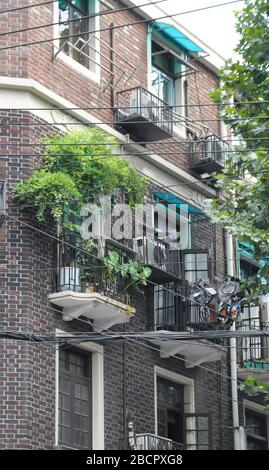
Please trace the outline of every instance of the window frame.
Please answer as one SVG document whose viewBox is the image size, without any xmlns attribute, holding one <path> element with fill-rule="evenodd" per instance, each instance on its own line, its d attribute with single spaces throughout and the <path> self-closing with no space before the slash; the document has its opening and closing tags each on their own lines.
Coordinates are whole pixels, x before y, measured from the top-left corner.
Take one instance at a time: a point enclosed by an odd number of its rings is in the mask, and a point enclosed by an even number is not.
<svg viewBox="0 0 269 470">
<path fill-rule="evenodd" d="M 250 412 L 250 413 L 262 415 L 266 419 L 267 427 L 267 451 L 269 448 L 269 412 L 264 409 L 264 405 L 262 405 L 250 400 L 244 399 L 243 402 L 244 421 L 244 425 L 246 426 L 246 411 Z M 248 438 L 247 432 L 247 428 L 245 427 L 246 445 L 247 448 L 247 436 Z M 251 436 L 252 440 L 253 436 Z"/>
<path fill-rule="evenodd" d="M 53 55 L 57 55 L 56 60 L 58 59 L 75 70 L 79 74 L 84 76 L 100 85 L 101 81 L 101 75 L 100 62 L 101 58 L 100 53 L 100 31 L 98 31 L 100 29 L 100 16 L 95 16 L 95 25 L 94 30 L 98 30 L 95 35 L 97 39 L 95 47 L 96 51 L 95 55 L 95 59 L 97 63 L 95 65 L 95 71 L 91 70 L 85 66 L 81 64 L 73 58 L 62 51 L 59 52 L 60 44 L 60 33 L 59 24 L 56 23 L 59 21 L 59 2 L 56 1 L 53 5 L 53 14 L 54 22 L 53 34 L 54 38 L 53 45 Z M 97 15 L 100 11 L 100 2 L 95 0 L 91 0 L 94 1 L 94 11 Z M 80 14 L 81 12 L 78 8 L 74 6 L 74 7 Z"/>
<path fill-rule="evenodd" d="M 92 410 L 93 406 L 92 399 L 92 353 L 78 348 L 69 348 L 59 352 L 59 358 L 62 352 L 69 355 L 72 354 L 83 357 L 83 359 L 87 365 L 88 373 L 87 375 L 78 375 L 60 367 L 59 364 L 59 380 L 62 378 L 70 381 L 71 385 L 70 396 L 70 426 L 69 428 L 72 435 L 76 431 L 75 426 L 75 422 L 74 418 L 76 413 L 75 412 L 75 384 L 87 385 L 89 394 L 88 401 L 88 427 L 87 431 L 88 439 L 87 447 L 89 450 L 92 446 Z M 73 439 L 73 443 L 67 444 L 69 443 L 59 442 L 60 447 L 66 447 L 77 448 L 82 450 L 86 448 L 78 446 L 74 442 L 74 436 Z M 68 427 L 60 424 L 60 417 L 59 420 L 59 435 L 60 433 L 60 428 Z M 59 412 L 64 411 L 59 405 Z M 59 389 L 59 398 L 61 392 Z M 84 432 L 79 430 L 78 430 L 80 432 Z"/>
<path fill-rule="evenodd" d="M 104 450 L 104 361 L 103 346 L 89 341 L 85 343 L 81 343 L 77 345 L 77 348 L 83 350 L 88 351 L 92 353 L 92 401 L 93 405 L 92 410 L 92 449 L 99 450 Z M 59 351 L 56 349 L 55 356 L 55 428 L 54 445 L 55 449 L 60 448 L 59 441 Z M 66 336 L 67 338 L 72 334 L 56 328 L 56 336 Z"/>
<path fill-rule="evenodd" d="M 207 256 L 207 270 L 200 270 L 201 271 L 206 271 L 207 273 L 207 278 L 205 279 L 209 280 L 210 279 L 209 258 L 209 253 L 208 249 L 189 249 L 187 250 L 182 250 L 181 253 L 182 257 L 183 275 L 184 281 L 186 281 L 186 272 L 199 272 L 199 271 L 198 269 L 192 270 L 194 269 L 186 269 L 185 262 L 185 255 L 191 255 L 206 254 Z M 198 277 L 195 282 L 199 281 Z M 196 262 L 195 260 L 195 264 L 196 266 Z"/>
</svg>

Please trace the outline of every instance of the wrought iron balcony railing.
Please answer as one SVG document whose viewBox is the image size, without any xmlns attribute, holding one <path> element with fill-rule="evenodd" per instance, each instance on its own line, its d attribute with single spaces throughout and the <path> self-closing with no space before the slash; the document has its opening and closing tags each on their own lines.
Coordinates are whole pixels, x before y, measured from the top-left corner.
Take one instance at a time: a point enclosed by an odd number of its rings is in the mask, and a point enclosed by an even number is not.
<svg viewBox="0 0 269 470">
<path fill-rule="evenodd" d="M 153 450 L 183 450 L 184 448 L 183 444 L 176 442 L 166 438 L 149 433 L 143 434 L 136 434 L 133 438 L 129 438 L 124 439 L 122 445 L 124 451 L 129 449 L 134 450 L 148 450 L 146 451 Z"/>
<path fill-rule="evenodd" d="M 190 165 L 192 170 L 199 174 L 217 172 L 223 170 L 227 158 L 227 154 L 229 149 L 228 144 L 216 135 L 209 135 L 198 141 L 192 141 L 190 145 Z"/>
<path fill-rule="evenodd" d="M 166 138 L 171 136 L 173 132 L 173 108 L 153 94 L 142 87 L 131 88 L 117 93 L 117 103 L 116 122 L 129 133 L 141 140 L 149 142 Z"/>
<path fill-rule="evenodd" d="M 244 369 L 256 369 L 260 371 L 265 370 L 269 371 L 269 337 L 264 337 L 256 336 L 254 337 L 244 337 L 237 339 L 237 344 L 238 348 L 237 353 L 237 361 L 240 367 Z M 262 322 L 258 318 L 248 321 L 243 321 L 237 325 L 238 330 L 243 331 L 269 331 L 269 323 Z"/>
</svg>

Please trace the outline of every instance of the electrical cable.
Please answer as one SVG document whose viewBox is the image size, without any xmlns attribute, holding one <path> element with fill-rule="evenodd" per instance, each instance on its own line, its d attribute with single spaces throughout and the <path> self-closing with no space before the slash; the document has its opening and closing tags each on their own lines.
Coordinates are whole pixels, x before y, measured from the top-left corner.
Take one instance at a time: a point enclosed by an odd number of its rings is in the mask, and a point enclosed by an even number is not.
<svg viewBox="0 0 269 470">
<path fill-rule="evenodd" d="M 109 31 L 130 26 L 133 26 L 141 24 L 150 23 L 154 21 L 158 21 L 167 18 L 171 18 L 179 16 L 206 10 L 240 2 L 243 0 L 234 0 L 232 1 L 226 2 L 219 4 L 200 8 L 174 14 L 166 15 L 152 19 L 144 19 L 137 21 L 125 24 L 119 25 L 115 25 L 108 27 L 95 30 L 87 31 L 83 32 L 83 35 L 94 34 L 100 32 Z M 14 49 L 15 48 L 24 47 L 51 42 L 62 39 L 62 37 L 56 37 L 58 38 L 47 39 L 25 43 L 17 44 L 0 48 L 0 52 L 6 50 Z M 65 36 L 65 39 L 67 39 L 81 36 L 81 33 L 74 34 Z"/>
<path fill-rule="evenodd" d="M 44 2 L 27 5 L 19 7 L 12 8 L 5 10 L 0 10 L 0 15 L 3 14 L 10 13 L 14 12 L 28 9 L 38 7 L 38 6 L 42 6 L 54 3 L 60 1 L 58 0 L 50 0 L 48 1 L 44 1 Z"/>
<path fill-rule="evenodd" d="M 49 23 L 42 25 L 35 26 L 33 27 L 7 31 L 0 33 L 0 37 L 11 34 L 21 33 L 53 26 L 60 25 L 66 25 L 75 22 L 80 22 L 84 20 L 88 20 L 92 18 L 115 14 L 116 13 L 134 10 L 142 7 L 155 5 L 161 3 L 168 1 L 166 0 L 154 0 L 153 2 L 141 4 L 137 6 L 133 6 L 125 7 L 117 9 L 112 9 L 114 10 L 109 9 L 98 12 L 88 15 L 84 15 L 80 18 L 71 18 L 68 20 Z"/>
<path fill-rule="evenodd" d="M 95 121 L 63 122 L 55 122 L 49 123 L 45 122 L 41 123 L 30 122 L 6 123 L 0 122 L 0 124 L 4 128 L 12 126 L 13 127 L 37 127 L 48 126 L 52 127 L 57 126 L 69 126 L 73 125 L 88 126 L 95 126 L 110 125 L 123 126 L 127 124 L 130 125 L 135 125 L 139 124 L 141 127 L 141 121 L 131 121 L 125 120 L 123 121 Z M 238 122 L 252 121 L 269 120 L 269 115 L 267 116 L 256 116 L 245 118 L 229 118 L 229 122 L 231 123 L 235 121 Z M 213 119 L 192 119 L 189 124 L 195 123 L 206 122 L 221 122 L 224 120 L 219 118 Z M 184 123 L 184 118 L 180 119 L 162 119 L 161 123 Z M 160 120 L 150 120 L 149 122 L 152 124 L 160 124 Z"/>
<path fill-rule="evenodd" d="M 39 108 L 40 107 L 32 108 L 15 108 L 11 107 L 7 108 L 1 108 L 0 106 L 0 111 L 10 110 L 13 111 L 65 111 L 88 110 L 108 110 L 127 109 L 134 108 L 134 106 L 89 106 L 87 107 L 48 107 L 50 108 L 45 107 Z M 232 104 L 233 103 L 217 102 L 219 103 L 187 104 L 169 105 L 169 107 L 174 108 L 181 108 L 204 107 L 210 107 L 229 106 L 227 107 L 235 106 L 239 106 L 238 103 Z M 262 100 L 264 101 L 258 100 L 260 101 L 246 101 L 240 102 L 240 106 L 249 105 L 265 104 L 269 104 L 269 100 Z M 163 108 L 163 105 L 147 105 L 147 109 L 156 108 L 156 109 Z"/>
<path fill-rule="evenodd" d="M 68 143 L 57 143 L 57 146 L 62 146 L 69 147 L 81 145 L 90 146 L 103 146 L 122 147 L 130 145 L 132 146 L 137 145 L 158 145 L 159 147 L 169 145 L 177 145 L 181 146 L 185 144 L 198 143 L 204 143 L 205 139 L 201 139 L 189 140 L 180 140 L 172 141 L 168 140 L 152 141 L 151 142 L 145 141 L 140 141 L 118 142 L 114 143 L 108 142 L 100 142 L 94 143 L 90 142 Z M 36 147 L 42 146 L 46 147 L 53 146 L 56 144 L 54 143 L 41 142 L 35 143 L 33 142 L 29 143 L 13 142 L 15 143 L 4 142 L 0 143 L 0 148 L 7 146 L 14 147 L 29 147 L 27 146 Z M 269 140 L 269 134 L 268 137 L 257 137 L 247 138 L 243 139 L 243 142 L 248 141 L 258 141 Z M 236 141 L 240 145 L 239 139 L 229 139 L 229 144 Z M 251 148 L 246 148 L 246 150 L 251 151 Z M 18 156 L 15 153 L 14 156 Z"/>
</svg>

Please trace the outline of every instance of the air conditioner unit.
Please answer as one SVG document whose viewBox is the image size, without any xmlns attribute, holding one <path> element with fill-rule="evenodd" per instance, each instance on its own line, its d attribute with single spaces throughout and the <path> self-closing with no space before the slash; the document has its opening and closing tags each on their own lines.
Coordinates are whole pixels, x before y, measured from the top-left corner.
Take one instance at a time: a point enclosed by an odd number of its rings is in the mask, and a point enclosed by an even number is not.
<svg viewBox="0 0 269 470">
<path fill-rule="evenodd" d="M 221 139 L 214 135 L 211 135 L 206 137 L 205 136 L 201 158 L 202 161 L 213 161 L 219 163 L 219 165 L 224 166 L 226 147 L 225 149 L 226 144 Z"/>
<path fill-rule="evenodd" d="M 167 258 L 167 253 L 165 245 L 161 245 L 158 240 L 144 237 L 138 237 L 133 242 L 133 249 L 137 254 L 137 260 L 153 266 L 164 267 L 166 266 Z"/>
<path fill-rule="evenodd" d="M 161 245 L 158 240 L 152 239 L 147 239 L 147 258 L 148 264 L 155 265 L 159 267 L 165 267 L 167 260 L 167 256 L 166 247 L 165 245 Z"/>
</svg>

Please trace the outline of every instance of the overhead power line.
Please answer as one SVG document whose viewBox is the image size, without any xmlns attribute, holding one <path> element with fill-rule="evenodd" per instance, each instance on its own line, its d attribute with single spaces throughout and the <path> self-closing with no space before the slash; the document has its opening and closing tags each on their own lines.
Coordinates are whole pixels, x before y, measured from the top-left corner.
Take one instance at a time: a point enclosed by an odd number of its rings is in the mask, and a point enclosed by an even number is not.
<svg viewBox="0 0 269 470">
<path fill-rule="evenodd" d="M 19 7 L 16 7 L 4 10 L 0 10 L 0 14 L 12 13 L 13 12 L 24 10 L 37 7 L 40 6 L 42 6 L 54 3 L 60 0 L 50 0 L 48 1 L 44 1 L 44 2 L 27 5 Z"/>
<path fill-rule="evenodd" d="M 223 3 L 200 8 L 177 13 L 168 15 L 164 15 L 153 19 L 144 19 L 132 22 L 119 25 L 114 25 L 109 27 L 86 31 L 82 33 L 84 36 L 88 34 L 94 34 L 100 32 L 109 31 L 117 29 L 141 24 L 150 23 L 154 21 L 159 21 L 163 19 L 170 18 L 206 10 L 223 6 L 237 3 L 243 0 L 232 0 L 234 1 L 225 2 Z M 0 51 L 8 50 L 21 47 L 25 47 L 33 45 L 42 44 L 62 39 L 60 36 L 56 38 L 47 39 L 25 43 L 17 44 L 0 48 Z M 81 36 L 81 33 L 77 33 L 65 36 L 65 39 L 67 39 Z"/>
<path fill-rule="evenodd" d="M 0 122 L 0 123 L 4 128 L 12 126 L 15 127 L 25 127 L 29 126 L 33 127 L 48 126 L 54 126 L 59 125 L 64 126 L 68 125 L 69 126 L 73 125 L 88 126 L 114 125 L 121 126 L 128 124 L 129 125 L 135 125 L 140 124 L 141 126 L 141 121 L 130 121 L 126 120 L 124 121 L 94 121 L 64 122 L 54 122 L 50 123 L 44 122 L 45 123 L 25 122 L 12 123 Z M 229 118 L 229 123 L 237 122 L 260 121 L 269 120 L 269 115 L 267 116 L 256 116 L 245 118 Z M 193 123 L 216 122 L 223 122 L 223 119 L 219 118 L 213 119 L 191 119 L 189 124 Z M 161 119 L 162 124 L 167 123 L 174 123 L 185 124 L 185 120 L 183 115 L 181 119 Z M 160 123 L 160 120 L 150 120 L 149 123 L 156 124 Z"/>
<path fill-rule="evenodd" d="M 48 107 L 22 108 L 23 107 L 15 108 L 11 107 L 7 108 L 1 108 L 0 106 L 0 111 L 16 111 L 14 110 L 23 111 L 65 111 L 88 110 L 107 110 L 130 109 L 136 108 L 136 106 L 98 106 L 76 107 L 57 107 Z M 212 103 L 190 104 L 166 105 L 170 108 L 184 108 L 203 107 L 236 106 L 254 105 L 261 104 L 269 104 L 269 101 L 264 100 L 264 101 L 259 100 L 257 101 L 245 101 L 238 103 L 230 103 L 222 102 Z M 156 108 L 156 109 L 165 107 L 162 105 L 146 105 L 147 109 Z"/>
<path fill-rule="evenodd" d="M 8 219 L 30 229 L 31 230 L 36 232 L 53 240 L 58 243 L 73 248 L 82 253 L 87 255 L 88 257 L 98 261 L 99 263 L 102 259 L 92 253 L 90 253 L 84 249 L 73 244 L 63 240 L 57 236 L 48 233 L 36 227 L 21 220 L 16 217 L 9 215 L 4 211 L 0 209 L 0 214 L 1 214 Z M 184 295 L 174 291 L 166 287 L 163 287 L 163 290 L 171 293 L 174 297 L 183 299 L 189 301 L 190 299 Z M 147 284 L 155 287 L 159 287 L 159 284 L 149 280 L 147 280 Z M 193 299 L 192 303 L 198 306 L 202 306 Z M 219 314 L 218 310 L 211 309 L 211 312 L 216 312 L 214 313 Z M 108 263 L 109 265 L 109 260 Z"/>
<path fill-rule="evenodd" d="M 145 3 L 138 6 L 132 6 L 115 9 L 109 9 L 98 12 L 88 15 L 83 15 L 82 19 L 85 20 L 92 18 L 108 15 L 110 15 L 121 12 L 134 10 L 145 6 L 149 6 L 161 3 L 168 0 L 155 0 L 157 1 L 149 2 Z M 71 18 L 71 19 L 64 21 L 59 21 L 31 27 L 29 28 L 25 28 L 17 30 L 12 30 L 0 33 L 0 37 L 6 35 L 25 32 L 35 30 L 41 29 L 47 27 L 59 25 L 65 25 L 74 22 L 82 21 L 81 20 L 81 18 Z"/>
<path fill-rule="evenodd" d="M 131 141 L 121 142 L 117 141 L 114 143 L 104 141 L 95 143 L 89 142 L 65 143 L 57 142 L 57 146 L 71 147 L 80 145 L 89 146 L 104 146 L 121 147 L 139 145 L 149 145 L 158 144 L 158 147 L 162 146 L 166 146 L 177 145 L 181 146 L 185 144 L 190 144 L 193 142 L 198 143 L 202 143 L 205 141 L 204 138 L 198 138 L 200 139 L 192 140 L 185 139 L 172 141 L 170 140 L 160 140 L 148 142 L 149 141 Z M 47 147 L 56 145 L 55 143 L 39 142 L 14 142 L 10 143 L 9 141 L 5 142 L 0 143 L 0 149 L 7 146 L 14 147 L 37 147 L 42 146 Z M 242 142 L 269 140 L 269 134 L 268 137 L 258 137 L 244 138 Z M 229 139 L 229 143 L 235 142 L 240 146 L 240 139 Z M 251 152 L 251 147 L 247 149 Z M 13 155 L 16 156 L 16 154 Z"/>
</svg>

